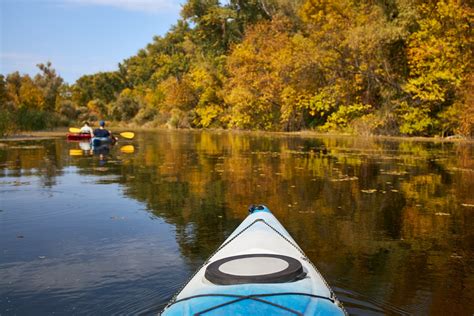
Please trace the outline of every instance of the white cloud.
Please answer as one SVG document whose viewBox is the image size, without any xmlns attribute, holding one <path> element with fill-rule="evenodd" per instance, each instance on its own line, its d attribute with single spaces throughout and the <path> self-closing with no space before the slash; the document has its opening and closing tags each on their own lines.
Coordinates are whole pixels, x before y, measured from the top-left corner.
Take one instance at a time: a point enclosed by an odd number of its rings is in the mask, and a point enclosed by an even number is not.
<svg viewBox="0 0 474 316">
<path fill-rule="evenodd" d="M 164 13 L 174 11 L 179 11 L 180 7 L 180 1 L 176 0 L 62 0 L 67 4 L 72 4 L 88 6 L 104 6 L 113 7 L 125 10 L 148 12 L 149 13 Z"/>
</svg>

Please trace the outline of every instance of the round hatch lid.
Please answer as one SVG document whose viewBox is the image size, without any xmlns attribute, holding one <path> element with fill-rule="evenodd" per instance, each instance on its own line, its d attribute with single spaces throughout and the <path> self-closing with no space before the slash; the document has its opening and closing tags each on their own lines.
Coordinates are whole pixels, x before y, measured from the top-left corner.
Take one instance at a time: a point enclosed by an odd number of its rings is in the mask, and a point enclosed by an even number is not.
<svg viewBox="0 0 474 316">
<path fill-rule="evenodd" d="M 282 255 L 270 254 L 246 254 L 220 259 L 208 265 L 205 272 L 205 277 L 211 282 L 218 285 L 226 285 L 252 283 L 280 283 L 289 282 L 301 279 L 305 276 L 301 263 L 294 258 Z"/>
</svg>

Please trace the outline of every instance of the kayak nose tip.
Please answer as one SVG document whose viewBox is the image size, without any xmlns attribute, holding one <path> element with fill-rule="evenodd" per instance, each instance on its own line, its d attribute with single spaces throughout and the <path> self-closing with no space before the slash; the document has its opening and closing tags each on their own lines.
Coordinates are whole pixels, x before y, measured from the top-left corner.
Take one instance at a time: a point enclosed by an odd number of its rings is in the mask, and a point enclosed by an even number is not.
<svg viewBox="0 0 474 316">
<path fill-rule="evenodd" d="M 256 212 L 264 212 L 271 213 L 267 206 L 263 205 L 253 205 L 253 204 L 249 206 L 248 210 L 250 214 L 252 214 Z"/>
</svg>

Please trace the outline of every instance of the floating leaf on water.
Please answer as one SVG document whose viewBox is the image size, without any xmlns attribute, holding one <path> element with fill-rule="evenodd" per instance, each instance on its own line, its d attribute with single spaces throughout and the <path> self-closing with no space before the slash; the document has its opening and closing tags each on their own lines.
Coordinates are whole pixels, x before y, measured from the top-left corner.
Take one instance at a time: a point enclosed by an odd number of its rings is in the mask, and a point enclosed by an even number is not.
<svg viewBox="0 0 474 316">
<path fill-rule="evenodd" d="M 350 181 L 354 181 L 360 179 L 356 176 L 352 177 L 346 176 L 343 177 L 334 179 L 330 179 L 331 182 L 335 182 Z"/>
<path fill-rule="evenodd" d="M 400 192 L 398 190 L 394 189 L 392 189 L 391 192 Z"/>
<path fill-rule="evenodd" d="M 408 172 L 406 171 L 382 171 L 382 168 L 381 170 L 381 174 L 390 175 L 396 175 L 400 176 L 408 174 Z"/>
<path fill-rule="evenodd" d="M 461 205 L 465 207 L 474 207 L 474 204 L 472 204 L 462 203 Z"/>
<path fill-rule="evenodd" d="M 307 210 L 309 211 L 298 211 L 298 213 L 303 214 L 314 214 L 315 212 L 316 211 L 311 211 Z"/>
<path fill-rule="evenodd" d="M 43 146 L 35 145 L 26 145 L 22 146 L 15 146 L 9 147 L 12 149 L 41 149 L 45 148 Z"/>
<path fill-rule="evenodd" d="M 462 168 L 454 167 L 450 169 L 456 171 L 470 172 L 474 172 L 474 169 Z"/>
<path fill-rule="evenodd" d="M 93 170 L 103 172 L 105 172 L 109 170 L 109 168 L 105 167 L 95 167 L 97 168 L 93 168 Z"/>
<path fill-rule="evenodd" d="M 377 192 L 377 189 L 369 189 L 365 190 L 361 190 L 361 192 L 365 193 L 369 193 L 369 194 Z"/>
<path fill-rule="evenodd" d="M 452 214 L 442 212 L 438 212 L 434 214 L 437 216 L 449 216 Z"/>
<path fill-rule="evenodd" d="M 123 217 L 117 216 L 111 216 L 113 217 L 109 217 L 113 220 L 123 220 L 126 218 L 122 216 Z"/>
<path fill-rule="evenodd" d="M 291 188 L 295 188 L 296 186 L 295 185 L 291 185 Z"/>
</svg>

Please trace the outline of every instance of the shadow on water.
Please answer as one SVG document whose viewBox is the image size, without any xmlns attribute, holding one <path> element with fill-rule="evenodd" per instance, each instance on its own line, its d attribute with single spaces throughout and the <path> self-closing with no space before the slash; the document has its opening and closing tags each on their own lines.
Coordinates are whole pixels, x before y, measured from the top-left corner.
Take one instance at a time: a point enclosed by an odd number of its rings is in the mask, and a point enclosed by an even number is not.
<svg viewBox="0 0 474 316">
<path fill-rule="evenodd" d="M 3 142 L 0 148 L 0 314 L 61 313 L 147 314 L 159 311 L 186 280 L 225 239 L 245 217 L 247 206 L 254 203 L 266 203 L 325 277 L 352 315 L 474 314 L 474 148 L 471 144 L 402 141 L 340 137 L 299 137 L 219 132 L 158 131 L 138 134 L 134 141 L 96 150 L 60 139 L 33 141 Z"/>
</svg>

